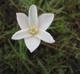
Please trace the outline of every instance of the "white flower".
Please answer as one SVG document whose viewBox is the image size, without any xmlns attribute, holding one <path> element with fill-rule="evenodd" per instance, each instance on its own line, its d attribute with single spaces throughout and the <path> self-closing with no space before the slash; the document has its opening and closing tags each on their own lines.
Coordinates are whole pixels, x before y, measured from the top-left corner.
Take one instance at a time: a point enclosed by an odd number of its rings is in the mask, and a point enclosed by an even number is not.
<svg viewBox="0 0 80 74">
<path fill-rule="evenodd" d="M 23 13 L 16 13 L 17 17 L 17 20 L 19 25 L 21 29 L 22 30 L 17 31 L 12 37 L 12 39 L 16 40 L 23 39 L 24 39 L 26 45 L 30 52 L 32 52 L 36 49 L 37 49 L 40 44 L 41 40 L 42 40 L 48 43 L 54 43 L 55 41 L 50 34 L 51 33 L 49 33 L 46 31 L 52 22 L 54 18 L 54 14 L 50 13 L 46 13 L 41 15 L 38 17 L 37 8 L 35 5 L 32 5 L 29 9 L 29 15 L 27 16 Z"/>
</svg>

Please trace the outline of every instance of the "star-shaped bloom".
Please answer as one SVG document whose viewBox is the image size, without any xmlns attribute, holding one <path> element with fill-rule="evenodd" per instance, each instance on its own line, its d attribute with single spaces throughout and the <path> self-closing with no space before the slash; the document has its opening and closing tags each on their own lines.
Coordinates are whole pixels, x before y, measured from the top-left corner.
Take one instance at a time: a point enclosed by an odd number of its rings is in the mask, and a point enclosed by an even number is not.
<svg viewBox="0 0 80 74">
<path fill-rule="evenodd" d="M 50 13 L 45 13 L 39 16 L 38 17 L 37 9 L 36 5 L 31 5 L 29 9 L 29 15 L 28 16 L 23 13 L 16 13 L 17 19 L 17 21 L 21 29 L 22 30 L 17 31 L 12 37 L 12 39 L 17 40 L 24 39 L 26 45 L 30 52 L 32 52 L 39 47 L 41 40 L 48 43 L 54 43 L 55 41 L 51 35 L 49 35 L 51 34 L 46 31 L 52 22 L 54 18 L 54 14 Z"/>
</svg>

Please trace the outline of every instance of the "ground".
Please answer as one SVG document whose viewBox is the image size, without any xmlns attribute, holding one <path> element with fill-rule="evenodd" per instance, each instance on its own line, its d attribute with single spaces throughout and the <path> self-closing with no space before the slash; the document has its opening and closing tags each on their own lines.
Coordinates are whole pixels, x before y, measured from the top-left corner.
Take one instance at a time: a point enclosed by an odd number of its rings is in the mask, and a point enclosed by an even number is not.
<svg viewBox="0 0 80 74">
<path fill-rule="evenodd" d="M 0 0 L 0 74 L 80 74 L 80 0 Z M 16 12 L 22 12 L 26 14 L 28 14 L 28 10 L 31 4 L 36 4 L 38 8 L 39 15 L 46 12 L 54 13 L 55 15 L 55 17 L 53 22 L 47 31 L 51 33 L 54 38 L 56 42 L 53 44 L 49 44 L 42 42 L 41 43 L 38 49 L 32 53 L 29 52 L 25 45 L 23 40 L 16 41 L 12 40 L 11 41 L 11 36 L 17 31 L 20 29 L 16 20 Z"/>
</svg>

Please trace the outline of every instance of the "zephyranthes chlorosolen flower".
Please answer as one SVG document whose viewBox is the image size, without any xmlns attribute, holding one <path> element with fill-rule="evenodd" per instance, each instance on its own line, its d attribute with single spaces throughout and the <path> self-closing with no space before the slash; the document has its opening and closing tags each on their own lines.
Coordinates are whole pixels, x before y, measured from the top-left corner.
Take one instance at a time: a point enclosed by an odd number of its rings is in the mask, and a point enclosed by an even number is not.
<svg viewBox="0 0 80 74">
<path fill-rule="evenodd" d="M 45 13 L 39 16 L 38 17 L 37 8 L 35 5 L 31 5 L 33 6 L 30 6 L 29 11 L 29 15 L 28 16 L 23 13 L 16 13 L 18 23 L 21 29 L 22 30 L 17 31 L 12 37 L 12 39 L 17 40 L 24 39 L 26 45 L 30 52 L 32 52 L 36 49 L 37 49 L 40 44 L 41 40 L 48 43 L 54 43 L 55 41 L 51 35 L 49 35 L 51 34 L 46 31 L 52 22 L 54 18 L 54 14 L 50 13 Z"/>
</svg>

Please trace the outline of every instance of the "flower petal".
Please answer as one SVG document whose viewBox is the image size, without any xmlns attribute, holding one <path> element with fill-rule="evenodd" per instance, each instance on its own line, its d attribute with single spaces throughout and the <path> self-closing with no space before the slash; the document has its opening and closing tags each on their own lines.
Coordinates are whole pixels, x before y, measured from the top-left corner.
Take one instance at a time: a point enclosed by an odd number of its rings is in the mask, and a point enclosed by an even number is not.
<svg viewBox="0 0 80 74">
<path fill-rule="evenodd" d="M 54 14 L 48 13 L 47 14 L 43 14 L 40 16 L 39 17 L 39 21 L 40 29 L 44 30 L 48 29 L 48 28 L 52 22 L 54 18 Z"/>
<path fill-rule="evenodd" d="M 31 7 L 30 5 L 29 12 L 29 24 L 32 25 L 37 25 L 38 23 L 38 16 L 37 9 L 36 5 L 32 5 Z"/>
<path fill-rule="evenodd" d="M 41 40 L 40 42 L 40 39 L 33 37 L 29 38 L 24 39 L 25 43 L 27 47 L 31 53 L 35 50 L 37 49 L 40 44 Z"/>
<path fill-rule="evenodd" d="M 38 38 L 48 43 L 54 43 L 55 41 L 51 35 L 49 35 L 51 34 L 45 31 L 41 30 L 40 30 L 39 34 L 37 36 Z"/>
<path fill-rule="evenodd" d="M 30 37 L 30 36 L 27 31 L 28 30 L 19 30 L 21 31 L 17 31 L 12 37 L 13 40 L 17 40 Z"/>
<path fill-rule="evenodd" d="M 28 19 L 27 15 L 26 15 L 23 13 L 16 13 L 18 23 L 21 29 L 26 29 L 28 24 Z"/>
</svg>

